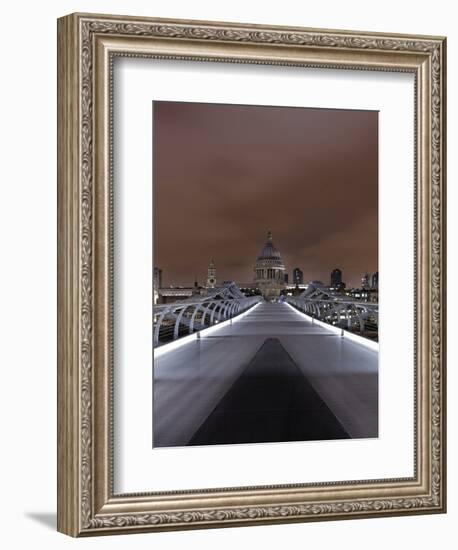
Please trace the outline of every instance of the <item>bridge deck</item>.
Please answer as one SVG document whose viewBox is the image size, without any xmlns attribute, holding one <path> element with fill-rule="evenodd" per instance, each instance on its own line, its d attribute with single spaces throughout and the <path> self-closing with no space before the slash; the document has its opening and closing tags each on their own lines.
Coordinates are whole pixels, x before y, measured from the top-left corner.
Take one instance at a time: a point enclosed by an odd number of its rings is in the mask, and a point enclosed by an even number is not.
<svg viewBox="0 0 458 550">
<path fill-rule="evenodd" d="M 154 446 L 165 446 L 266 441 L 378 437 L 378 353 L 315 324 L 286 304 L 262 302 L 243 317 L 210 333 L 166 353 L 154 360 Z M 268 381 L 265 386 L 259 386 L 263 377 Z M 288 410 L 297 412 L 293 415 L 287 415 Z"/>
</svg>

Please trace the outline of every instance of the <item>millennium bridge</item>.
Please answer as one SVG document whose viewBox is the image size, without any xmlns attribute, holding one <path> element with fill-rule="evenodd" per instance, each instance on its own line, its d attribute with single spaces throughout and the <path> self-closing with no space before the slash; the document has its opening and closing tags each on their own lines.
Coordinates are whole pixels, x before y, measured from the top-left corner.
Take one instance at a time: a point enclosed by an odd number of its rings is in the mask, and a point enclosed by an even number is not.
<svg viewBox="0 0 458 550">
<path fill-rule="evenodd" d="M 154 367 L 153 447 L 219 444 L 256 443 L 378 437 L 378 305 L 350 299 L 332 291 L 322 285 L 309 284 L 303 292 L 295 296 L 282 296 L 273 301 L 266 301 L 260 296 L 245 296 L 233 282 L 178 302 L 154 306 Z"/>
</svg>

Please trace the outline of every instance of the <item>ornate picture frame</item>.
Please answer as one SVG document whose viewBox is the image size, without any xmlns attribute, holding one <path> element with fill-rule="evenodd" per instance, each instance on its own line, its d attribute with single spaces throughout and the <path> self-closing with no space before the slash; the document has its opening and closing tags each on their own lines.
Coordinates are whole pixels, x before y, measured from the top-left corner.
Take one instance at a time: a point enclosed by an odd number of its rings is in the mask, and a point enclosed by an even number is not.
<svg viewBox="0 0 458 550">
<path fill-rule="evenodd" d="M 88 14 L 74 14 L 58 19 L 58 499 L 58 530 L 72 536 L 85 536 L 137 532 L 356 518 L 446 512 L 445 432 L 445 38 L 227 23 Z M 297 484 L 285 486 L 232 487 L 226 490 L 211 489 L 115 494 L 113 490 L 113 269 L 113 219 L 112 68 L 115 57 L 125 57 L 375 71 L 409 72 L 415 76 L 415 390 L 414 477 L 408 478 Z"/>
</svg>

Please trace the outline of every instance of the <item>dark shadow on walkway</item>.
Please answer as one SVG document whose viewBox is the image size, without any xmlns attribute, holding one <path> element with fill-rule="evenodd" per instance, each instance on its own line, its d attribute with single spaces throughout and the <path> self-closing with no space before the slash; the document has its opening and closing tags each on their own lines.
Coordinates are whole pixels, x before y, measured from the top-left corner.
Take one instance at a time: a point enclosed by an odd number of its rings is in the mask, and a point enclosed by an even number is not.
<svg viewBox="0 0 458 550">
<path fill-rule="evenodd" d="M 350 438 L 348 434 L 328 407 L 301 372 L 277 338 L 267 338 L 247 367 L 191 439 L 187 445 L 202 445 L 277 442 L 344 439 Z"/>
</svg>

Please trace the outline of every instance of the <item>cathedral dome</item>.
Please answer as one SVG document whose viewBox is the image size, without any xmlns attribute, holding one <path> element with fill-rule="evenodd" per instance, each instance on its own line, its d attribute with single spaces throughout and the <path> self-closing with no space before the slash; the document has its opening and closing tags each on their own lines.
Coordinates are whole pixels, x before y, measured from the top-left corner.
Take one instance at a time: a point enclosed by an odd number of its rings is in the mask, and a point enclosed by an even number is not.
<svg viewBox="0 0 458 550">
<path fill-rule="evenodd" d="M 260 252 L 257 258 L 258 260 L 273 259 L 280 259 L 281 261 L 281 256 L 279 251 L 274 247 L 272 243 L 266 243 L 265 245 Z"/>
<path fill-rule="evenodd" d="M 270 260 L 279 260 L 282 264 L 280 252 L 274 247 L 272 240 L 272 234 L 270 230 L 267 236 L 267 240 L 265 244 L 261 250 L 257 258 L 257 261 Z"/>
<path fill-rule="evenodd" d="M 272 234 L 270 230 L 267 236 L 267 240 L 257 257 L 254 269 L 254 282 L 261 291 L 263 296 L 269 299 L 273 297 L 278 297 L 285 284 L 285 268 L 279 251 L 274 246 L 272 240 Z"/>
</svg>

